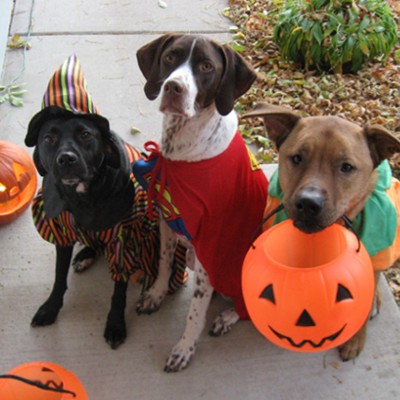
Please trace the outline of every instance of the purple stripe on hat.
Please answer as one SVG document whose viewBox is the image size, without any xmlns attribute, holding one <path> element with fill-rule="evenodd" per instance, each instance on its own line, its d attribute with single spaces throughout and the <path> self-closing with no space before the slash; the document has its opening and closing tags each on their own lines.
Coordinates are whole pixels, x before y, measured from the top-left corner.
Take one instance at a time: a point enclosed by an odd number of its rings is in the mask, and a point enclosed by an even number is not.
<svg viewBox="0 0 400 400">
<path fill-rule="evenodd" d="M 47 89 L 46 91 L 43 99 L 42 108 L 42 109 L 49 106 L 49 94 Z"/>
</svg>

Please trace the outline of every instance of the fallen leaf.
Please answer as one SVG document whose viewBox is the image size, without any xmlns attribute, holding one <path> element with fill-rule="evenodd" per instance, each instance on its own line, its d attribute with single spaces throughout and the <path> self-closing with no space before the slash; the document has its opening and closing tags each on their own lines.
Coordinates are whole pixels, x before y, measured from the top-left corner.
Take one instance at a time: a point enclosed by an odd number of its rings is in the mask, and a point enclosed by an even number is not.
<svg viewBox="0 0 400 400">
<path fill-rule="evenodd" d="M 18 49 L 26 47 L 28 51 L 31 47 L 31 43 L 27 42 L 20 37 L 20 35 L 14 34 L 10 39 L 7 45 L 8 48 L 13 49 Z"/>
<path fill-rule="evenodd" d="M 133 135 L 140 133 L 141 133 L 140 129 L 139 129 L 135 127 L 131 127 L 130 133 Z"/>
</svg>

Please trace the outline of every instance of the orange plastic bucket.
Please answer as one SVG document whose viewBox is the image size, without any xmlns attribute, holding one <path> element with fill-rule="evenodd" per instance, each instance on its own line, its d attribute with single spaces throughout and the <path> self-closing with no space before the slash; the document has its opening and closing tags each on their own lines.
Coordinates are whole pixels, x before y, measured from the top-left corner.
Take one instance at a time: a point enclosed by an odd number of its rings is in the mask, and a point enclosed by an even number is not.
<svg viewBox="0 0 400 400">
<path fill-rule="evenodd" d="M 371 260 L 364 246 L 359 243 L 354 233 L 339 225 L 335 224 L 318 233 L 306 234 L 294 227 L 292 221 L 287 220 L 265 231 L 254 243 L 254 247 L 249 250 L 244 261 L 242 276 L 242 286 L 244 299 L 251 319 L 256 327 L 264 336 L 277 345 L 290 350 L 305 352 L 317 352 L 339 346 L 351 338 L 361 327 L 369 316 L 374 296 L 374 275 Z"/>
<path fill-rule="evenodd" d="M 53 389 L 60 389 L 64 392 L 56 392 L 37 387 L 24 381 L 17 380 L 10 377 L 6 378 L 0 379 L 0 400 L 7 400 L 88 400 L 88 397 L 83 386 L 74 374 L 61 366 L 53 363 L 45 362 L 33 362 L 21 365 L 8 372 L 6 376 L 15 376 L 30 381 L 35 382 Z"/>
</svg>

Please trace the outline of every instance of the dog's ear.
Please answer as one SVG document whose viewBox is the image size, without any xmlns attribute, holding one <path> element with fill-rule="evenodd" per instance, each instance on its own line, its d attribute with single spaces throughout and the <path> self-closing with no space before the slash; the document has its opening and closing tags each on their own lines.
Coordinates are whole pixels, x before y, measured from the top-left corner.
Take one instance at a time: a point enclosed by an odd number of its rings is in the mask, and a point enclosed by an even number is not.
<svg viewBox="0 0 400 400">
<path fill-rule="evenodd" d="M 144 87 L 145 94 L 150 101 L 156 99 L 161 89 L 162 83 L 160 72 L 160 57 L 166 46 L 173 40 L 183 35 L 171 34 L 165 34 L 142 47 L 137 51 L 136 55 L 139 67 L 147 82 Z"/>
<path fill-rule="evenodd" d="M 275 145 L 278 150 L 295 126 L 301 117 L 288 108 L 273 105 L 263 102 L 256 104 L 255 109 L 242 115 L 242 118 L 257 117 L 262 117 L 269 138 Z"/>
<path fill-rule="evenodd" d="M 369 125 L 364 128 L 364 132 L 370 151 L 373 162 L 375 168 L 385 159 L 389 158 L 396 153 L 400 153 L 400 141 L 386 129 L 384 127 L 377 125 Z"/>
<path fill-rule="evenodd" d="M 118 140 L 116 134 L 111 131 L 109 121 L 104 117 L 98 114 L 86 114 L 81 116 L 82 118 L 87 119 L 93 122 L 100 131 L 102 135 L 104 146 L 103 152 L 104 156 L 104 162 L 109 166 L 115 169 L 120 169 L 123 162 L 122 158 L 124 153 Z"/>
<path fill-rule="evenodd" d="M 42 110 L 33 116 L 29 123 L 27 133 L 25 139 L 25 145 L 28 147 L 32 147 L 36 146 L 38 141 L 40 130 L 42 126 L 46 119 L 46 114 L 47 113 Z"/>
<path fill-rule="evenodd" d="M 48 172 L 46 167 L 42 163 L 38 147 L 36 147 L 33 152 L 33 156 L 32 157 L 35 165 L 38 172 L 41 176 L 45 176 L 47 173 Z"/>
<path fill-rule="evenodd" d="M 27 134 L 25 138 L 25 145 L 28 147 L 33 147 L 37 145 L 40 131 L 41 128 L 46 119 L 45 113 L 41 111 L 34 116 L 29 123 L 28 128 Z M 47 174 L 47 170 L 43 164 L 41 160 L 40 154 L 37 146 L 34 150 L 32 157 L 35 165 L 38 172 L 41 176 L 45 176 Z"/>
<path fill-rule="evenodd" d="M 105 138 L 105 164 L 115 169 L 122 169 L 129 168 L 129 162 L 128 157 L 126 153 L 123 141 L 116 134 L 111 131 Z"/>
<path fill-rule="evenodd" d="M 227 45 L 221 45 L 219 48 L 223 58 L 224 65 L 224 69 L 221 80 L 217 90 L 215 101 L 218 112 L 222 115 L 228 115 L 233 109 L 235 100 L 247 91 L 251 87 L 257 76 L 253 68 L 235 51 Z"/>
</svg>

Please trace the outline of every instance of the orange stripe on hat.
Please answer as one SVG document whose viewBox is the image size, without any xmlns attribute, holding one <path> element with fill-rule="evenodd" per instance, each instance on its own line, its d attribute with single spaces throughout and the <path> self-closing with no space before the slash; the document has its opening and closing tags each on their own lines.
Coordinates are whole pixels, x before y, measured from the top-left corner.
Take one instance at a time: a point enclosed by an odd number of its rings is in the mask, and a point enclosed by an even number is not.
<svg viewBox="0 0 400 400">
<path fill-rule="evenodd" d="M 63 106 L 62 99 L 60 95 L 61 90 L 60 77 L 60 70 L 57 70 L 54 77 L 55 77 L 54 82 L 54 94 L 53 92 L 54 104 L 52 105 L 56 105 L 61 108 L 65 108 Z"/>
</svg>

